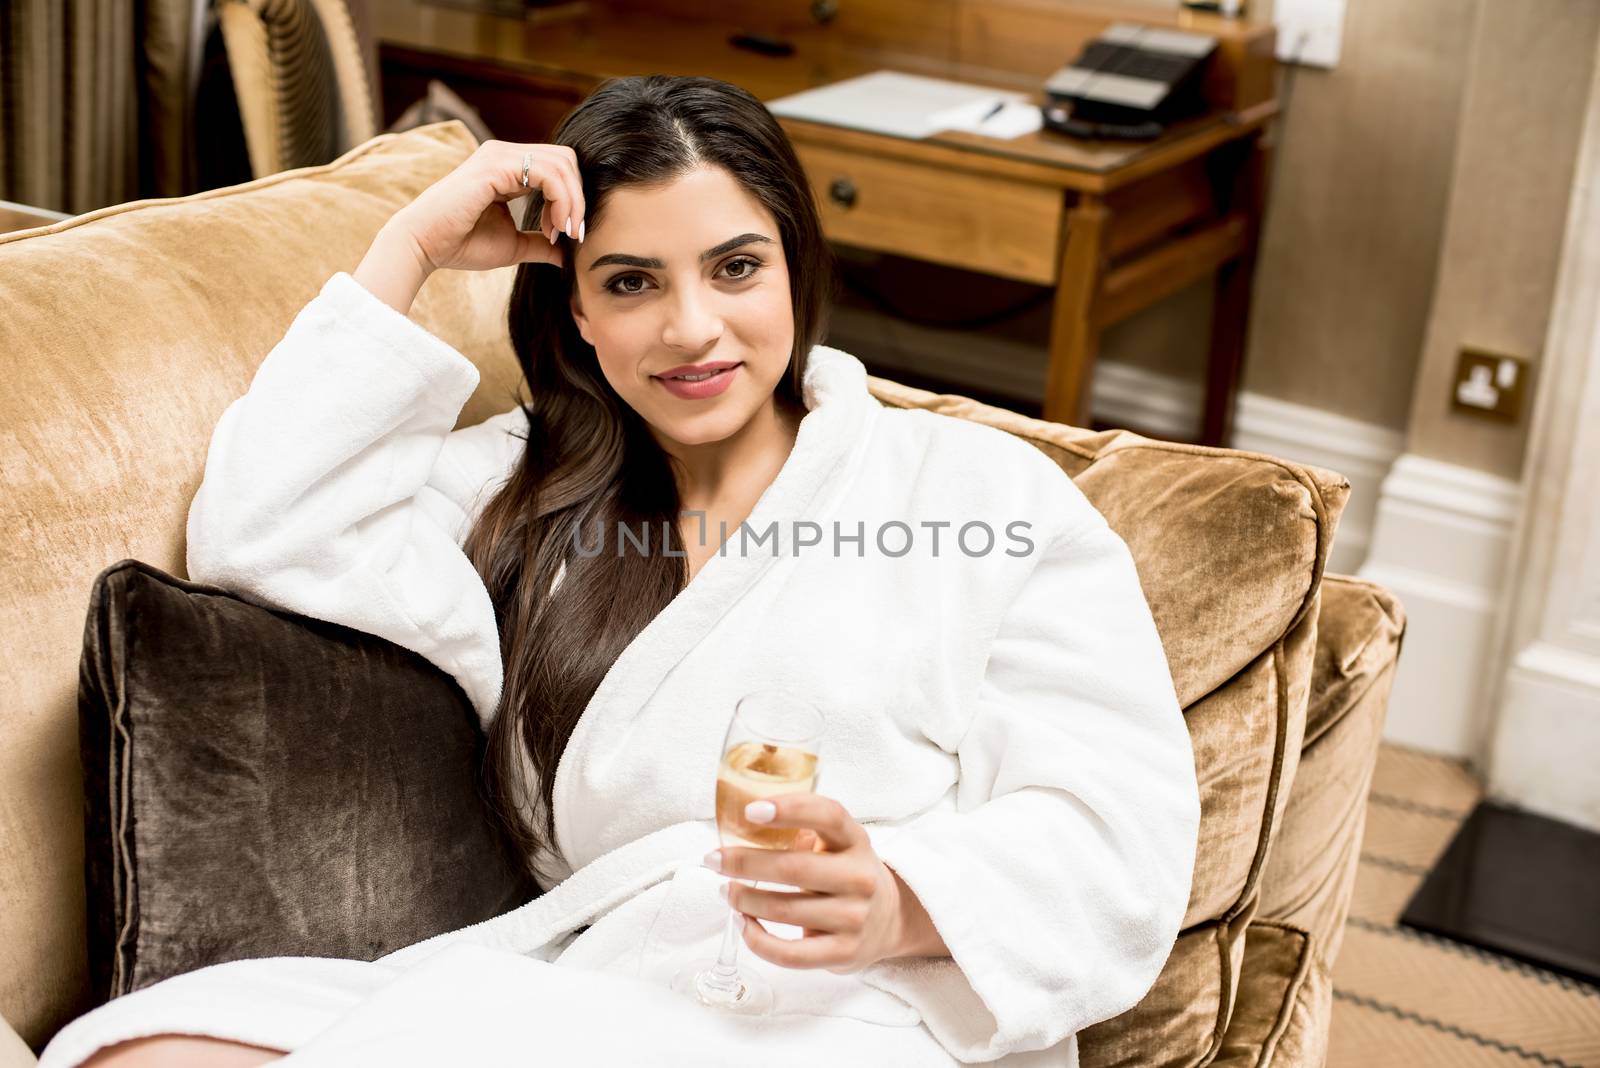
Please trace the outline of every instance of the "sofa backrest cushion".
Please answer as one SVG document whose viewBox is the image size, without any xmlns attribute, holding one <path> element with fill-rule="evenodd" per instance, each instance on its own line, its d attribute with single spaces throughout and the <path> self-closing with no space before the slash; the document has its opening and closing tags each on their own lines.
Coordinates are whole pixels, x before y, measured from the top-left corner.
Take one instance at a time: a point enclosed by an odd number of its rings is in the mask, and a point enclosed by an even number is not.
<svg viewBox="0 0 1600 1068">
<path fill-rule="evenodd" d="M 45 227 L 0 235 L 0 351 L 6 357 L 7 387 L 0 399 L 5 493 L 0 499 L 0 527 L 8 534 L 0 561 L 0 629 L 7 635 L 0 680 L 0 901 L 0 1013 L 29 1041 L 38 1045 L 86 1003 L 82 786 L 78 764 L 76 693 L 85 608 L 95 576 L 112 561 L 132 557 L 183 576 L 187 508 L 201 477 L 210 435 L 225 407 L 246 391 L 262 358 L 332 272 L 355 269 L 382 222 L 472 153 L 477 142 L 459 122 L 377 137 L 333 163 L 175 200 L 149 200 L 117 205 Z M 425 284 L 412 315 L 473 359 L 485 374 L 461 421 L 469 425 L 511 406 L 519 376 L 504 320 L 510 272 L 439 272 Z"/>
</svg>

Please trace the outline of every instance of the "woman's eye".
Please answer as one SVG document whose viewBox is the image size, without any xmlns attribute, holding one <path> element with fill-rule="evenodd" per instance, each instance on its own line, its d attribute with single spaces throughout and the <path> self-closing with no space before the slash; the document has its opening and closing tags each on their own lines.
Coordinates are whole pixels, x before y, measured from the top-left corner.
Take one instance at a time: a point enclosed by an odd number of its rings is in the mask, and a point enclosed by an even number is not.
<svg viewBox="0 0 1600 1068">
<path fill-rule="evenodd" d="M 631 288 L 623 284 L 636 281 L 642 283 L 644 280 L 643 276 L 636 274 L 625 274 L 611 280 L 603 287 L 609 292 L 615 294 L 635 294 L 642 291 L 642 288 Z"/>
<path fill-rule="evenodd" d="M 607 292 L 618 295 L 635 295 L 643 292 L 648 279 L 641 274 L 631 273 L 617 276 L 605 283 L 603 287 Z M 758 259 L 746 256 L 737 258 L 726 263 L 723 268 L 728 278 L 734 281 L 744 281 L 752 276 L 765 265 Z M 639 283 L 636 287 L 633 283 Z"/>
</svg>

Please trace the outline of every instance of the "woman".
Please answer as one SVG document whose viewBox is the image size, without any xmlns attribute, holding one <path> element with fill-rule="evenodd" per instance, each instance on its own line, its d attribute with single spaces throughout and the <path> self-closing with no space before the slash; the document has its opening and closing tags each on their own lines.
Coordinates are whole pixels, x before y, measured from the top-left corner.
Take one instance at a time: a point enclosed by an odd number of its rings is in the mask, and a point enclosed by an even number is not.
<svg viewBox="0 0 1600 1068">
<path fill-rule="evenodd" d="M 170 1064 L 192 1049 L 205 1064 L 260 1063 L 287 1051 L 304 1063 L 491 1063 L 533 1051 L 553 1060 L 812 1064 L 819 1055 L 907 1063 L 1076 1063 L 1076 1030 L 1133 1006 L 1158 976 L 1186 911 L 1199 811 L 1190 741 L 1128 550 L 1057 465 L 1017 438 L 971 422 L 877 405 L 859 360 L 821 344 L 831 265 L 804 173 L 775 119 L 751 94 L 711 79 L 657 77 L 610 80 L 565 117 L 549 146 L 490 142 L 389 220 L 353 275 L 337 273 L 300 315 L 217 427 L 189 524 L 189 572 L 263 603 L 360 628 L 414 649 L 457 678 L 488 730 L 492 794 L 546 893 L 521 909 L 368 963 L 300 957 L 234 962 L 183 975 L 119 999 L 67 1027 L 42 1064 Z M 812 851 L 716 850 L 711 792 L 727 717 L 740 694 L 770 687 L 797 693 L 828 716 L 820 794 L 779 796 L 765 818 L 806 831 Z M 488 269 L 520 262 L 508 319 L 532 400 L 469 430 L 450 430 L 479 377 L 468 360 L 404 316 L 431 271 Z M 759 1020 L 713 1013 L 665 989 L 682 961 L 714 952 L 730 905 L 744 920 L 742 961 L 776 987 L 777 1014 Z M 531 188 L 531 228 L 519 232 L 505 204 Z M 728 883 L 726 875 L 796 886 L 790 894 Z"/>
</svg>

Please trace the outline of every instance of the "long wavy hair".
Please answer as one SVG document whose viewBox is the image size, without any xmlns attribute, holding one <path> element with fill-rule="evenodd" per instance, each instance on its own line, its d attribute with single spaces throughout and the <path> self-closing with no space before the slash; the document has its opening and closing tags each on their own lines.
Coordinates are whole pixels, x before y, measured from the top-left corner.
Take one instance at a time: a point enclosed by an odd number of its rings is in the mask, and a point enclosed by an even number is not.
<svg viewBox="0 0 1600 1068">
<path fill-rule="evenodd" d="M 533 858 L 540 849 L 555 847 L 553 789 L 557 765 L 577 722 L 614 660 L 688 582 L 685 558 L 660 552 L 572 552 L 576 529 L 666 531 L 678 550 L 679 494 L 669 460 L 639 415 L 612 390 L 570 313 L 576 278 L 571 250 L 563 265 L 523 264 L 516 273 L 508 310 L 510 336 L 529 390 L 527 442 L 520 464 L 477 517 L 463 545 L 495 605 L 505 671 L 501 701 L 486 742 L 483 786 L 529 875 L 539 877 Z M 754 95 L 712 78 L 652 75 L 609 79 L 563 117 L 549 141 L 573 149 L 582 179 L 588 230 L 594 231 L 610 194 L 621 187 L 665 183 L 703 166 L 722 167 L 777 220 L 790 281 L 795 336 L 788 368 L 776 391 L 779 400 L 800 406 L 807 352 L 824 337 L 835 269 L 808 180 L 781 126 Z M 535 192 L 521 226 L 534 230 L 544 202 Z M 551 585 L 563 562 L 567 570 L 554 592 Z"/>
</svg>

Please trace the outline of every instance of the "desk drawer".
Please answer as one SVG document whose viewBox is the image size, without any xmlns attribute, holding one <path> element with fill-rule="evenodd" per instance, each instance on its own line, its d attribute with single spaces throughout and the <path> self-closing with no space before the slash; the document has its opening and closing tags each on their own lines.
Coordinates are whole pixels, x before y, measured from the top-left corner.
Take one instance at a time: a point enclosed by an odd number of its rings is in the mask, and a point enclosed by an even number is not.
<svg viewBox="0 0 1600 1068">
<path fill-rule="evenodd" d="M 1058 189 L 1005 178 L 985 176 L 799 143 L 794 146 L 818 197 L 827 237 L 842 243 L 1044 285 L 1055 283 L 1063 197 Z"/>
</svg>

